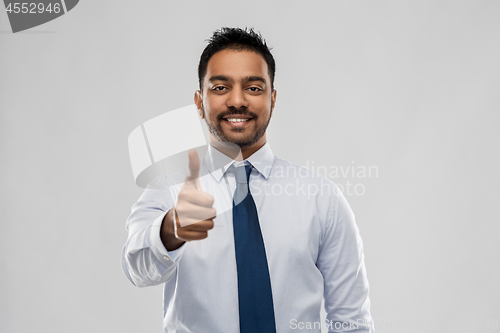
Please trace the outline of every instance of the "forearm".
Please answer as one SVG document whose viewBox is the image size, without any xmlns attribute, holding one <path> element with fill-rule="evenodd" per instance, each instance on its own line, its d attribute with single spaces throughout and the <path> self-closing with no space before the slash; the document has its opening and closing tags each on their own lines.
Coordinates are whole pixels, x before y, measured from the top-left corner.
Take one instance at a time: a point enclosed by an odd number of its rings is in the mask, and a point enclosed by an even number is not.
<svg viewBox="0 0 500 333">
<path fill-rule="evenodd" d="M 332 206 L 336 208 L 332 211 L 331 222 L 325 233 L 317 264 L 324 278 L 324 294 L 329 332 L 362 333 L 374 333 L 373 322 L 370 311 L 369 287 L 364 260 L 362 240 L 355 222 L 354 215 L 343 195 L 339 193 L 336 201 Z"/>
<path fill-rule="evenodd" d="M 139 287 L 152 286 L 164 283 L 168 281 L 175 275 L 178 262 L 183 249 L 175 251 L 168 252 L 165 248 L 160 238 L 160 227 L 164 216 L 163 214 L 150 225 L 134 232 L 129 237 L 123 249 L 122 258 L 122 266 L 125 274 L 130 281 L 135 285 Z"/>
</svg>

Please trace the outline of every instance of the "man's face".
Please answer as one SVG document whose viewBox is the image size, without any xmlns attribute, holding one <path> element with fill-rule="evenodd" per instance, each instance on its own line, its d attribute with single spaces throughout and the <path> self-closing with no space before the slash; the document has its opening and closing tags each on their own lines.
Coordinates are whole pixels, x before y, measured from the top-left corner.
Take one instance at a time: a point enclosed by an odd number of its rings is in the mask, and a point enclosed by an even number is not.
<svg viewBox="0 0 500 333">
<path fill-rule="evenodd" d="M 237 143 L 241 148 L 261 147 L 266 141 L 266 130 L 272 114 L 277 93 L 271 89 L 271 82 L 268 72 L 267 64 L 262 56 L 256 52 L 244 50 L 239 51 L 227 49 L 215 53 L 210 59 L 207 65 L 207 71 L 203 81 L 203 92 L 197 91 L 195 95 L 195 101 L 200 111 L 200 116 L 205 119 L 213 141 Z"/>
</svg>

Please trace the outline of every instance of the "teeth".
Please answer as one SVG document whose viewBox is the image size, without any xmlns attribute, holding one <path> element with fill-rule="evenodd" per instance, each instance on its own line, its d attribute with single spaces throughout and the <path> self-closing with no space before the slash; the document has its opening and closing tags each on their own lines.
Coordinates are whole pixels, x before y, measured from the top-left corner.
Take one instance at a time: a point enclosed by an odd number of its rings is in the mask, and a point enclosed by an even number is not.
<svg viewBox="0 0 500 333">
<path fill-rule="evenodd" d="M 231 118 L 228 118 L 227 120 L 231 122 L 244 122 L 250 120 L 248 119 Z"/>
</svg>

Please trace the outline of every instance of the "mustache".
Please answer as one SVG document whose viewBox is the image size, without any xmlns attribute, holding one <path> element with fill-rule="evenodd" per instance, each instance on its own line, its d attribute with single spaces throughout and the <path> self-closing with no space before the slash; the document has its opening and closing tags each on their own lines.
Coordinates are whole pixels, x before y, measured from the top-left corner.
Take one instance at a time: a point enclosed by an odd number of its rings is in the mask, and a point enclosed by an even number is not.
<svg viewBox="0 0 500 333">
<path fill-rule="evenodd" d="M 257 114 L 253 113 L 254 112 L 249 111 L 245 108 L 241 108 L 237 109 L 235 108 L 231 108 L 226 111 L 220 113 L 217 117 L 218 120 L 221 120 L 226 117 L 233 115 L 240 115 L 247 116 L 253 118 L 258 118 Z"/>
</svg>

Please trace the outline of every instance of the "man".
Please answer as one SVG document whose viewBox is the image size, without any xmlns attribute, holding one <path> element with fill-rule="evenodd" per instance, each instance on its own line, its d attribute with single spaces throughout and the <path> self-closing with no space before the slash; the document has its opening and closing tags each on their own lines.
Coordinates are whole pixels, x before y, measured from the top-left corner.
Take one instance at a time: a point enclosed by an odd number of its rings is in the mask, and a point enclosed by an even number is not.
<svg viewBox="0 0 500 333">
<path fill-rule="evenodd" d="M 211 144 L 206 157 L 201 162 L 195 150 L 189 152 L 189 168 L 180 173 L 186 179 L 181 188 L 174 186 L 176 175 L 158 177 L 134 206 L 127 222 L 129 235 L 123 251 L 123 269 L 130 281 L 140 287 L 164 284 L 164 332 L 207 332 L 211 333 L 240 332 L 320 332 L 320 304 L 324 296 L 328 327 L 333 332 L 373 332 L 361 239 L 352 212 L 343 195 L 332 182 L 275 156 L 266 140 L 266 132 L 276 101 L 274 86 L 275 62 L 264 40 L 256 32 L 233 28 L 224 28 L 215 32 L 201 56 L 198 73 L 200 88 L 194 98 L 200 114 L 209 128 Z"/>
</svg>

